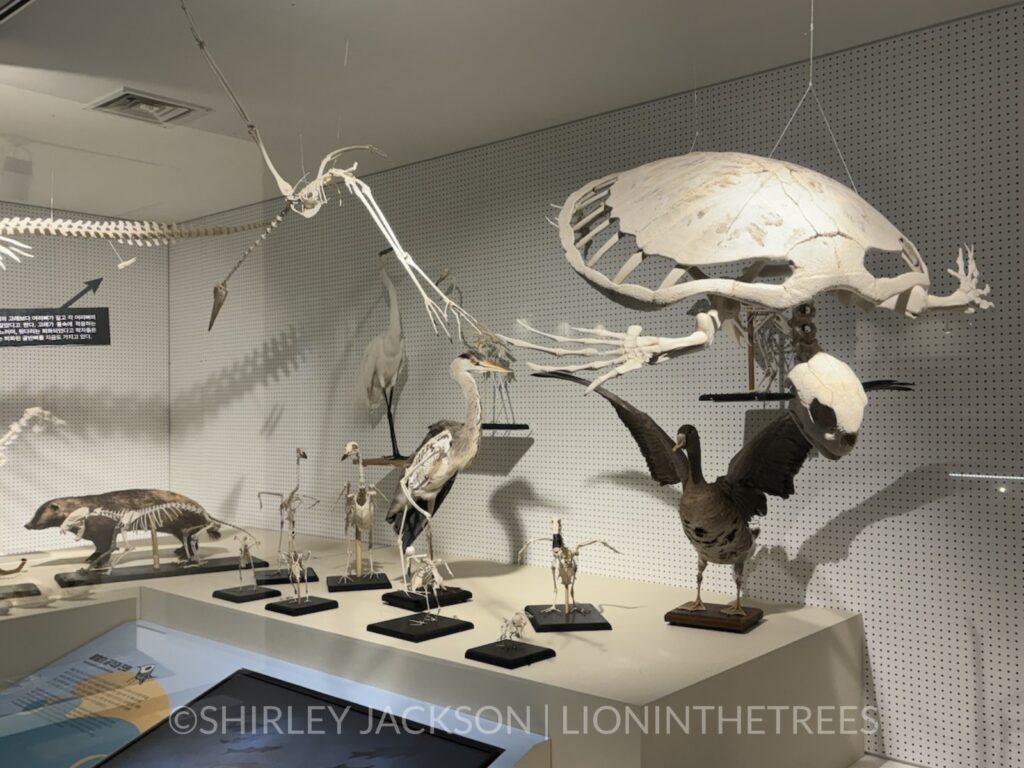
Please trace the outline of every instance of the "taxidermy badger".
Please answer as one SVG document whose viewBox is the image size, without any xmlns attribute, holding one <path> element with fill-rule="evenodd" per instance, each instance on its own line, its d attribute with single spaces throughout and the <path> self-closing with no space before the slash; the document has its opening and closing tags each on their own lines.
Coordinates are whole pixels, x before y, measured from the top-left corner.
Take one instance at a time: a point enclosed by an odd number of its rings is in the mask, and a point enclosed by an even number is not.
<svg viewBox="0 0 1024 768">
<path fill-rule="evenodd" d="M 41 530 L 59 526 L 62 532 L 72 532 L 78 540 L 84 539 L 93 543 L 96 549 L 87 559 L 90 569 L 106 568 L 114 551 L 118 535 L 138 531 L 154 531 L 174 535 L 183 545 L 174 552 L 181 560 L 191 563 L 198 563 L 198 534 L 205 531 L 212 539 L 220 538 L 220 525 L 231 525 L 214 519 L 199 504 L 185 496 L 165 490 L 140 490 L 136 489 L 111 492 L 99 495 L 55 498 L 43 503 L 37 510 L 33 518 L 25 527 L 30 530 Z"/>
</svg>

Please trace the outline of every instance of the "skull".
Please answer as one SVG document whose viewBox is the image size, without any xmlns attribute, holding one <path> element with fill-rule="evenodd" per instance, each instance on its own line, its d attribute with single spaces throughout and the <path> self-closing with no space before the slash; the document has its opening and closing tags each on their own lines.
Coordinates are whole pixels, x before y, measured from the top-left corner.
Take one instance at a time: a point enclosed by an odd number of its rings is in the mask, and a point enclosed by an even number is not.
<svg viewBox="0 0 1024 768">
<path fill-rule="evenodd" d="M 89 509 L 85 507 L 80 507 L 69 514 L 60 527 L 60 533 L 73 533 L 76 541 L 81 541 L 85 532 L 85 522 L 89 514 Z"/>
<path fill-rule="evenodd" d="M 798 364 L 789 373 L 789 378 L 797 391 L 791 406 L 803 434 L 821 454 L 832 460 L 837 460 L 848 454 L 854 447 L 862 421 L 867 397 L 860 380 L 847 364 L 823 352 L 818 352 L 806 362 Z"/>
</svg>

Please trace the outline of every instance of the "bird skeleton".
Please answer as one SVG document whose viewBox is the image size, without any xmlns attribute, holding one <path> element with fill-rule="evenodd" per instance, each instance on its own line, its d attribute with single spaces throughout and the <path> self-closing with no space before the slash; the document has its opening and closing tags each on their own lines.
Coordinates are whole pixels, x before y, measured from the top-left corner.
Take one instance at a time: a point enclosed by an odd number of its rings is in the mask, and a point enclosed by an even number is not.
<svg viewBox="0 0 1024 768">
<path fill-rule="evenodd" d="M 578 573 L 578 557 L 583 548 L 599 543 L 617 554 L 623 554 L 603 540 L 590 540 L 573 547 L 566 546 L 562 537 L 560 518 L 552 518 L 552 537 L 540 537 L 529 541 L 519 550 L 518 557 L 520 563 L 526 552 L 532 544 L 550 540 L 552 558 L 551 569 L 554 597 L 552 605 L 543 612 L 552 613 L 561 610 L 566 617 L 573 613 L 587 613 L 586 609 L 579 607 L 576 602 L 574 588 Z M 558 606 L 559 581 L 563 590 L 563 606 Z"/>
<path fill-rule="evenodd" d="M 514 646 L 518 642 L 522 642 L 528 621 L 526 615 L 522 612 L 516 612 L 510 617 L 502 620 L 501 630 L 499 640 L 499 644 L 506 648 Z"/>
<path fill-rule="evenodd" d="M 312 556 L 310 551 L 300 552 L 291 547 L 288 552 L 281 555 L 281 559 L 287 569 L 290 583 L 293 589 L 295 603 L 301 603 L 309 599 L 307 572 L 307 563 Z"/>
<path fill-rule="evenodd" d="M 442 569 L 447 572 L 449 577 L 454 576 L 447 562 L 442 559 L 436 559 L 427 554 L 416 554 L 414 548 L 410 547 L 405 553 L 404 562 L 408 564 L 408 571 L 403 567 L 403 588 L 405 592 L 412 594 L 422 594 L 429 610 L 431 594 L 433 597 L 438 615 L 441 607 L 438 593 L 445 587 L 445 579 L 442 573 Z M 411 621 L 417 626 L 432 621 L 436 621 L 436 615 L 428 612 L 419 619 Z"/>
<path fill-rule="evenodd" d="M 244 584 L 244 572 L 247 568 L 255 575 L 254 558 L 252 552 L 253 548 L 259 546 L 260 542 L 252 536 L 248 534 L 244 534 L 240 537 L 234 537 L 239 549 L 239 556 L 238 575 L 240 584 Z M 254 581 L 253 587 L 257 586 Z"/>
<path fill-rule="evenodd" d="M 348 559 L 343 580 L 353 576 L 360 579 L 363 575 L 362 546 L 364 533 L 367 538 L 370 574 L 377 573 L 373 561 L 373 527 L 375 512 L 375 499 L 384 496 L 375 485 L 367 483 L 365 476 L 365 470 L 358 443 L 350 442 L 346 447 L 342 460 L 353 457 L 359 468 L 359 483 L 354 492 L 350 481 L 341 495 L 345 498 L 345 517 L 344 534 L 348 542 Z M 353 541 L 355 546 L 355 563 L 354 574 L 352 569 L 353 551 Z M 350 527 L 354 535 L 349 539 Z"/>
<path fill-rule="evenodd" d="M 732 152 L 693 152 L 683 156 L 666 158 L 590 182 L 571 194 L 561 208 L 557 223 L 561 243 L 570 266 L 600 292 L 628 308 L 652 310 L 690 298 L 707 297 L 711 310 L 697 313 L 695 333 L 679 338 L 645 336 L 638 324 L 621 334 L 599 328 L 573 328 L 574 336 L 542 333 L 522 322 L 524 328 L 565 346 L 547 346 L 505 337 L 507 343 L 559 357 L 585 357 L 589 361 L 571 365 L 529 365 L 536 371 L 602 371 L 588 391 L 613 378 L 709 346 L 722 322 L 734 322 L 744 304 L 779 313 L 813 300 L 819 293 L 834 292 L 844 301 L 866 308 L 888 309 L 913 317 L 935 309 L 960 309 L 968 313 L 991 307 L 988 285 L 982 286 L 972 246 L 961 246 L 951 275 L 959 282 L 957 289 L 947 296 L 932 295 L 929 270 L 913 243 L 853 190 L 818 172 L 784 161 Z M 908 270 L 894 277 L 876 277 L 864 262 L 869 251 L 892 253 Z M 667 271 L 650 285 L 629 281 L 644 262 L 664 264 Z M 599 262 L 619 266 L 612 276 L 598 269 Z M 720 271 L 732 269 L 731 277 L 710 276 L 705 270 Z"/>
<path fill-rule="evenodd" d="M 276 497 L 279 501 L 279 538 L 277 550 L 280 555 L 283 551 L 283 533 L 287 525 L 289 532 L 289 552 L 292 552 L 296 532 L 297 512 L 308 503 L 310 510 L 319 504 L 320 500 L 300 492 L 300 484 L 301 461 L 309 457 L 302 448 L 296 448 L 296 485 L 286 496 L 280 493 L 262 491 L 257 494 L 260 511 L 264 508 L 263 497 Z"/>
<path fill-rule="evenodd" d="M 215 76 L 235 108 L 253 141 L 257 144 L 265 164 L 287 205 L 260 238 L 248 248 L 224 280 L 214 287 L 214 304 L 210 322 L 210 329 L 227 297 L 227 281 L 251 253 L 290 210 L 307 219 L 316 215 L 328 201 L 327 191 L 332 187 L 343 187 L 363 205 L 420 294 L 435 334 L 439 327 L 450 337 L 448 321 L 452 320 L 460 331 L 463 320 L 475 328 L 476 320 L 437 287 L 402 246 L 367 184 L 355 175 L 358 165 L 354 162 L 346 168 L 335 164 L 341 155 L 358 149 L 383 156 L 383 152 L 370 144 L 339 148 L 326 154 L 311 179 L 301 178 L 294 184 L 289 184 L 277 170 L 263 142 L 255 122 L 251 119 L 212 56 L 205 41 L 200 34 L 185 1 L 181 0 L 181 6 L 195 41 Z"/>
</svg>

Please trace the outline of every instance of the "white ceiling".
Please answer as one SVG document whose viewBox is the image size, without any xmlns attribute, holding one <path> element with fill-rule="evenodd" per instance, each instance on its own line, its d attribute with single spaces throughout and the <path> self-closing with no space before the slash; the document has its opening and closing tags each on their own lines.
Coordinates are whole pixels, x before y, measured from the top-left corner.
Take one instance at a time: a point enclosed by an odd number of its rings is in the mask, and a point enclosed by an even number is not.
<svg viewBox="0 0 1024 768">
<path fill-rule="evenodd" d="M 300 135 L 307 167 L 340 144 L 373 143 L 388 152 L 389 159 L 362 158 L 360 168 L 368 172 L 410 163 L 576 119 L 797 61 L 806 58 L 809 0 L 275 0 L 190 0 L 190 7 L 221 68 L 260 129 L 281 172 L 290 180 L 300 176 Z M 107 215 L 168 220 L 184 220 L 272 197 L 259 156 L 191 38 L 177 0 L 36 0 L 0 26 L 0 153 L 32 160 L 32 178 L 6 172 L 0 175 L 0 198 L 49 206 L 52 182 L 56 207 Z M 819 55 L 1006 4 L 1000 0 L 817 0 L 815 42 Z M 187 124 L 164 128 L 83 109 L 125 85 L 209 107 L 212 111 Z"/>
</svg>

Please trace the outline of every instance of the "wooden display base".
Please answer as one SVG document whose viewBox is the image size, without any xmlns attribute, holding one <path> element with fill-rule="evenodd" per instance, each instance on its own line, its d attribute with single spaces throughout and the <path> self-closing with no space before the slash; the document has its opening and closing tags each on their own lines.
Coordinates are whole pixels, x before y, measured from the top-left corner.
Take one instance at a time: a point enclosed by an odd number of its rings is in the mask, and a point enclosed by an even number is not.
<svg viewBox="0 0 1024 768">
<path fill-rule="evenodd" d="M 411 642 L 417 643 L 473 629 L 474 625 L 470 622 L 454 618 L 427 613 L 419 613 L 367 625 L 367 631 Z"/>
<path fill-rule="evenodd" d="M 31 583 L 19 583 L 10 585 L 0 585 L 0 600 L 8 600 L 29 597 L 38 597 L 43 595 L 37 584 Z"/>
<path fill-rule="evenodd" d="M 530 429 L 529 425 L 517 423 L 508 423 L 486 422 L 481 425 L 481 430 L 492 431 L 529 431 Z"/>
<path fill-rule="evenodd" d="M 197 564 L 176 562 L 162 563 L 159 569 L 154 569 L 151 564 L 116 567 L 109 572 L 89 571 L 82 571 L 59 573 L 54 577 L 58 585 L 64 588 L 98 585 L 130 581 L 222 572 L 238 570 L 239 562 L 237 557 L 222 557 L 203 561 Z M 253 562 L 254 567 L 266 567 L 269 563 L 255 558 Z"/>
<path fill-rule="evenodd" d="M 282 594 L 280 590 L 256 585 L 247 585 L 243 586 L 215 590 L 212 594 L 213 597 L 235 603 L 244 603 L 278 597 Z"/>
<path fill-rule="evenodd" d="M 392 585 L 387 575 L 382 573 L 365 574 L 361 576 L 329 576 L 326 581 L 329 592 L 338 592 L 391 589 Z"/>
<path fill-rule="evenodd" d="M 291 584 L 290 573 L 287 568 L 277 568 L 275 569 L 261 571 L 256 574 L 256 581 L 258 585 L 272 585 Z M 312 567 L 306 567 L 306 583 L 314 583 L 319 581 L 319 577 Z M 261 567 L 265 567 L 268 563 L 264 563 Z"/>
<path fill-rule="evenodd" d="M 591 604 L 577 604 L 577 610 L 569 614 L 565 614 L 559 605 L 555 611 L 550 611 L 550 605 L 527 605 L 525 610 L 533 628 L 537 632 L 596 631 L 611 630 L 612 626 L 595 606 Z"/>
<path fill-rule="evenodd" d="M 387 604 L 396 607 L 415 612 L 425 611 L 466 602 L 472 599 L 472 593 L 464 589 L 447 586 L 437 590 L 436 600 L 433 592 L 429 592 L 429 598 L 419 593 L 412 593 L 402 590 L 398 590 L 382 595 L 382 601 Z"/>
<path fill-rule="evenodd" d="M 408 461 L 408 457 L 399 458 L 387 457 L 376 457 L 378 458 L 363 459 L 363 466 L 381 466 L 404 467 Z M 353 460 L 352 464 L 358 464 L 358 460 Z"/>
<path fill-rule="evenodd" d="M 472 660 L 508 669 L 516 669 L 540 661 L 556 657 L 555 649 L 530 644 L 519 641 L 497 641 L 488 644 L 468 649 L 465 653 L 466 658 Z"/>
<path fill-rule="evenodd" d="M 267 604 L 264 609 L 294 617 L 336 609 L 340 606 L 337 601 L 333 599 L 314 596 L 309 596 L 300 601 L 291 598 Z"/>
<path fill-rule="evenodd" d="M 737 616 L 721 613 L 728 604 L 705 603 L 706 610 L 702 611 L 687 610 L 681 606 L 668 612 L 664 617 L 666 622 L 675 626 L 679 626 L 739 633 L 745 633 L 761 621 L 763 617 L 763 609 L 751 607 L 744 607 L 745 616 Z"/>
</svg>

